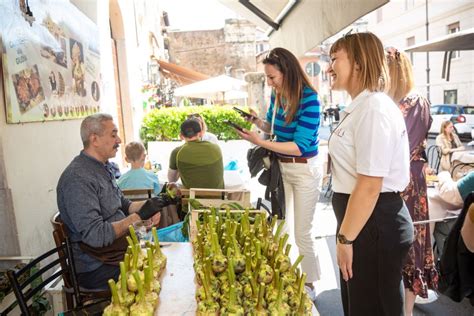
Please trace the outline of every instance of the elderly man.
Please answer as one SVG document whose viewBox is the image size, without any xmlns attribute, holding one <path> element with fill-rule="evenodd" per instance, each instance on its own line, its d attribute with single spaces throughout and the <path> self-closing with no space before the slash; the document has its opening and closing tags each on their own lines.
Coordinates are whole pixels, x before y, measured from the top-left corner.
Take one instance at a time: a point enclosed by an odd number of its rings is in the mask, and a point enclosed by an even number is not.
<svg viewBox="0 0 474 316">
<path fill-rule="evenodd" d="M 222 154 L 218 145 L 205 141 L 201 141 L 203 133 L 200 122 L 192 118 L 183 122 L 180 128 L 180 137 L 187 143 L 174 149 L 170 156 L 168 175 L 168 181 L 174 182 L 181 178 L 184 187 L 189 188 L 205 188 L 224 189 L 223 164 Z"/>
<path fill-rule="evenodd" d="M 59 180 L 57 188 L 57 203 L 61 217 L 67 228 L 73 247 L 78 282 L 83 288 L 96 289 L 107 288 L 107 281 L 111 278 L 117 280 L 119 273 L 118 262 L 122 260 L 127 244 L 125 237 L 128 231 L 128 227 L 135 222 L 159 216 L 161 208 L 172 203 L 170 199 L 163 195 L 146 201 L 132 202 L 124 197 L 118 186 L 107 160 L 115 156 L 121 142 L 116 125 L 110 115 L 100 113 L 86 117 L 81 124 L 80 132 L 84 148 L 74 159 L 64 171 Z"/>
</svg>

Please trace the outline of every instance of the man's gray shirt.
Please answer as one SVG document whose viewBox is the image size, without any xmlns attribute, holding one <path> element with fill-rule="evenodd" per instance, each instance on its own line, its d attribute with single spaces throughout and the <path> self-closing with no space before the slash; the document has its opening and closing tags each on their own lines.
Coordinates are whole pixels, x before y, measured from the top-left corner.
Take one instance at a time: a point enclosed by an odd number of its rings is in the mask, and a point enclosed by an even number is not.
<svg viewBox="0 0 474 316">
<path fill-rule="evenodd" d="M 112 244 L 116 237 L 111 223 L 121 220 L 128 215 L 128 209 L 131 202 L 125 198 L 116 183 L 115 179 L 105 164 L 81 151 L 63 172 L 59 180 L 57 188 L 57 202 L 61 218 L 67 226 L 70 238 L 73 243 L 73 250 L 77 273 L 90 272 L 100 267 L 102 262 L 90 256 L 82 251 L 77 242 L 81 241 L 92 247 L 103 247 Z"/>
</svg>

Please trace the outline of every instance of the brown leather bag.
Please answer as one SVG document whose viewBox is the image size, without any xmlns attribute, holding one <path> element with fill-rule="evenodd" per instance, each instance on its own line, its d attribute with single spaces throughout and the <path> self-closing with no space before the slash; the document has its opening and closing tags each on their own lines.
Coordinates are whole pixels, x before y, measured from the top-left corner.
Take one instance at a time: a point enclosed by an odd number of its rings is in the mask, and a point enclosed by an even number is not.
<svg viewBox="0 0 474 316">
<path fill-rule="evenodd" d="M 79 242 L 79 245 L 82 251 L 99 260 L 105 264 L 111 265 L 118 266 L 121 261 L 123 261 L 125 253 L 127 249 L 128 245 L 126 238 L 129 234 L 126 234 L 114 240 L 112 244 L 108 246 L 95 248 L 88 245 L 82 242 Z"/>
</svg>

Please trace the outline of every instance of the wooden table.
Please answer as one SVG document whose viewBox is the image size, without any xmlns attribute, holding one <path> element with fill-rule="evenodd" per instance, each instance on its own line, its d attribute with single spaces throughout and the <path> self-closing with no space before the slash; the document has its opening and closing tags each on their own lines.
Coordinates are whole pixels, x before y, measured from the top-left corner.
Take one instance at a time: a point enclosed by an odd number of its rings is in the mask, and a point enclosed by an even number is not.
<svg viewBox="0 0 474 316">
<path fill-rule="evenodd" d="M 161 279 L 161 292 L 159 296 L 160 300 L 155 315 L 164 315 L 168 316 L 181 315 L 195 315 L 197 307 L 195 296 L 196 285 L 194 275 L 192 248 L 191 243 L 163 243 L 162 252 L 167 256 L 167 264 L 166 268 L 163 272 Z M 314 305 L 312 315 L 319 315 Z"/>
<path fill-rule="evenodd" d="M 453 152 L 452 154 L 451 161 L 453 162 L 453 166 L 455 161 L 465 163 L 474 163 L 474 151 L 470 150 L 472 151 L 461 151 Z"/>
</svg>

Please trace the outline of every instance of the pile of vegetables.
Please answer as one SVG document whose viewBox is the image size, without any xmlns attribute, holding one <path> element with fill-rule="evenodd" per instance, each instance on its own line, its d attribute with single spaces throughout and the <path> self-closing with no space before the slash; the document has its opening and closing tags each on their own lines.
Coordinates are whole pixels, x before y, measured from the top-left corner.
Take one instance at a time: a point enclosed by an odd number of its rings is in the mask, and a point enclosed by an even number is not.
<svg viewBox="0 0 474 316">
<path fill-rule="evenodd" d="M 153 243 L 147 242 L 146 249 L 142 249 L 133 226 L 129 226 L 130 234 L 127 239 L 129 245 L 126 253 L 124 257 L 124 261 L 120 262 L 120 276 L 117 283 L 111 279 L 108 281 L 112 294 L 112 303 L 104 309 L 103 315 L 108 316 L 135 315 L 153 315 L 159 299 L 159 295 L 161 288 L 160 283 L 158 279 L 165 267 L 167 260 L 160 248 L 157 232 L 155 227 L 152 228 Z"/>
<path fill-rule="evenodd" d="M 275 216 L 269 224 L 264 215 L 260 213 L 251 219 L 248 209 L 243 214 L 231 214 L 229 210 L 224 213 L 212 209 L 204 213 L 202 222 L 197 220 L 198 235 L 193 242 L 194 254 L 194 267 L 197 281 L 199 286 L 196 292 L 196 298 L 198 302 L 197 315 L 309 315 L 312 311 L 312 303 L 304 290 L 306 275 L 297 267 L 303 258 L 301 254 L 293 265 L 289 257 L 291 245 L 287 244 L 288 234 L 281 236 L 283 221 L 275 228 L 277 221 Z"/>
</svg>

